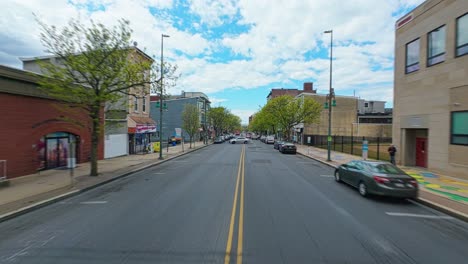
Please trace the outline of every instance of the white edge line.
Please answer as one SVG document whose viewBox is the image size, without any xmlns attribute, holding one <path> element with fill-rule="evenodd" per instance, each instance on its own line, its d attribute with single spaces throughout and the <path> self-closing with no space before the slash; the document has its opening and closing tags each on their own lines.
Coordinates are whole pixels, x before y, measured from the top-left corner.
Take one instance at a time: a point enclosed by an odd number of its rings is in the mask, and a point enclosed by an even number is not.
<svg viewBox="0 0 468 264">
<path fill-rule="evenodd" d="M 335 177 L 332 175 L 320 175 L 320 177 Z"/>
<path fill-rule="evenodd" d="M 421 218 L 440 219 L 454 219 L 454 218 L 450 216 L 436 215 L 417 214 L 408 213 L 392 212 L 386 212 L 387 215 L 393 216 L 412 217 Z"/>
</svg>

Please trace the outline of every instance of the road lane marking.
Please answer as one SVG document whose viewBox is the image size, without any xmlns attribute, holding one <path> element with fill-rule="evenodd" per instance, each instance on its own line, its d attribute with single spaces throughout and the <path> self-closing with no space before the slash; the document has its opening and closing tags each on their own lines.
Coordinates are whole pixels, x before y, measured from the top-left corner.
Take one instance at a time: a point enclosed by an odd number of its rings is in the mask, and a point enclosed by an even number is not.
<svg viewBox="0 0 468 264">
<path fill-rule="evenodd" d="M 154 174 L 157 175 L 162 175 L 167 173 L 162 172 L 158 172 Z"/>
<path fill-rule="evenodd" d="M 320 177 L 334 177 L 334 175 L 320 175 Z"/>
<path fill-rule="evenodd" d="M 238 171 L 235 190 L 233 204 L 230 221 L 227 243 L 226 247 L 226 251 L 224 263 L 226 264 L 230 264 L 230 258 L 232 247 L 232 242 L 234 229 L 236 212 L 239 187 L 241 175 L 241 169 L 243 160 L 244 150 L 244 146 L 243 146 L 239 160 Z"/>
<path fill-rule="evenodd" d="M 244 196 L 245 174 L 245 147 L 243 148 L 244 154 L 242 160 L 241 184 L 240 202 L 239 215 L 238 235 L 237 256 L 237 264 L 242 264 L 243 242 L 243 233 L 244 211 Z"/>
<path fill-rule="evenodd" d="M 105 204 L 108 202 L 106 201 L 87 201 L 83 202 L 80 202 L 80 204 Z"/>
<path fill-rule="evenodd" d="M 386 212 L 387 215 L 394 216 L 413 217 L 420 218 L 439 219 L 452 219 L 454 218 L 450 216 L 434 215 L 416 214 L 408 213 L 390 212 Z"/>
</svg>

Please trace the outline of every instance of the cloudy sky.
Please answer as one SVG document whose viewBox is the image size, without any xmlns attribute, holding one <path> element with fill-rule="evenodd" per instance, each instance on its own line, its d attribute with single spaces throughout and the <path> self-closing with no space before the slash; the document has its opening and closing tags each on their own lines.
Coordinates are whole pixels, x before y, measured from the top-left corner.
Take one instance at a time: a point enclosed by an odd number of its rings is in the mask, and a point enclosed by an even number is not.
<svg viewBox="0 0 468 264">
<path fill-rule="evenodd" d="M 214 106 L 225 106 L 247 123 L 248 117 L 266 102 L 266 96 L 271 88 L 302 88 L 303 82 L 312 82 L 319 93 L 327 93 L 329 78 L 329 63 L 330 35 L 322 32 L 333 28 L 333 86 L 338 95 L 356 95 L 362 98 L 387 101 L 387 107 L 392 107 L 394 36 L 394 22 L 425 0 L 209 0 L 3 0 L 0 12 L 0 64 L 21 68 L 19 57 L 45 55 L 38 39 L 39 29 L 34 19 L 33 12 L 47 23 L 59 26 L 64 25 L 72 17 L 86 21 L 90 19 L 113 26 L 119 18 L 129 19 L 134 33 L 133 38 L 149 55 L 159 59 L 161 34 L 171 35 L 164 42 L 164 58 L 178 65 L 181 77 L 169 93 L 178 94 L 182 91 L 199 91 L 207 93 Z"/>
</svg>

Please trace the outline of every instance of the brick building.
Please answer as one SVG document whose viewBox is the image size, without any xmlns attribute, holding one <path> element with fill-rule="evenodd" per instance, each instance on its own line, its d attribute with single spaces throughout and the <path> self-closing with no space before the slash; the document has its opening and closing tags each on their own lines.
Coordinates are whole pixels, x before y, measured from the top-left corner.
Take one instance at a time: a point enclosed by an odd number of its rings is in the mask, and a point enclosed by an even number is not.
<svg viewBox="0 0 468 264">
<path fill-rule="evenodd" d="M 6 175 L 0 175 L 9 178 L 32 174 L 40 170 L 70 166 L 75 163 L 89 162 L 91 147 L 91 128 L 88 116 L 83 110 L 69 111 L 64 104 L 50 98 L 39 90 L 36 81 L 36 77 L 29 72 L 0 65 L 0 111 L 3 115 L 0 115 L 0 160 L 6 161 Z M 103 145 L 101 140 L 98 150 L 98 158 L 103 159 Z M 70 142 L 77 142 L 72 146 Z M 0 165 L 4 166 L 5 162 Z"/>
<path fill-rule="evenodd" d="M 267 100 L 284 95 L 290 95 L 294 97 L 295 97 L 302 93 L 316 93 L 316 90 L 313 89 L 313 83 L 311 82 L 307 82 L 303 84 L 303 90 L 286 88 L 288 89 L 281 88 L 277 88 L 271 89 L 270 93 L 267 96 Z"/>
</svg>

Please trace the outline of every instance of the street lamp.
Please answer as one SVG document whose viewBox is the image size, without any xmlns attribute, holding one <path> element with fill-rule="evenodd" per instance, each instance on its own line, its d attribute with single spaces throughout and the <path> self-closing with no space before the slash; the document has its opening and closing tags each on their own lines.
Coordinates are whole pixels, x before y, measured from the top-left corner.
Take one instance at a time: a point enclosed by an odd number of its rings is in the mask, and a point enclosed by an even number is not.
<svg viewBox="0 0 468 264">
<path fill-rule="evenodd" d="M 333 30 L 328 30 L 323 32 L 327 34 L 329 33 L 331 34 L 330 45 L 330 69 L 329 90 L 329 95 L 327 96 L 328 110 L 328 128 L 327 147 L 327 161 L 331 161 L 331 129 L 332 109 L 332 97 L 334 97 L 334 95 L 332 87 L 332 64 L 333 36 Z"/>
<path fill-rule="evenodd" d="M 169 37 L 169 35 L 161 34 L 161 61 L 160 68 L 161 72 L 160 85 L 160 130 L 159 138 L 160 136 L 159 144 L 160 142 L 159 153 L 159 160 L 161 160 L 163 159 L 162 152 L 162 140 L 163 132 L 162 134 L 163 114 L 163 90 L 164 86 L 163 81 L 163 39 Z"/>
</svg>

